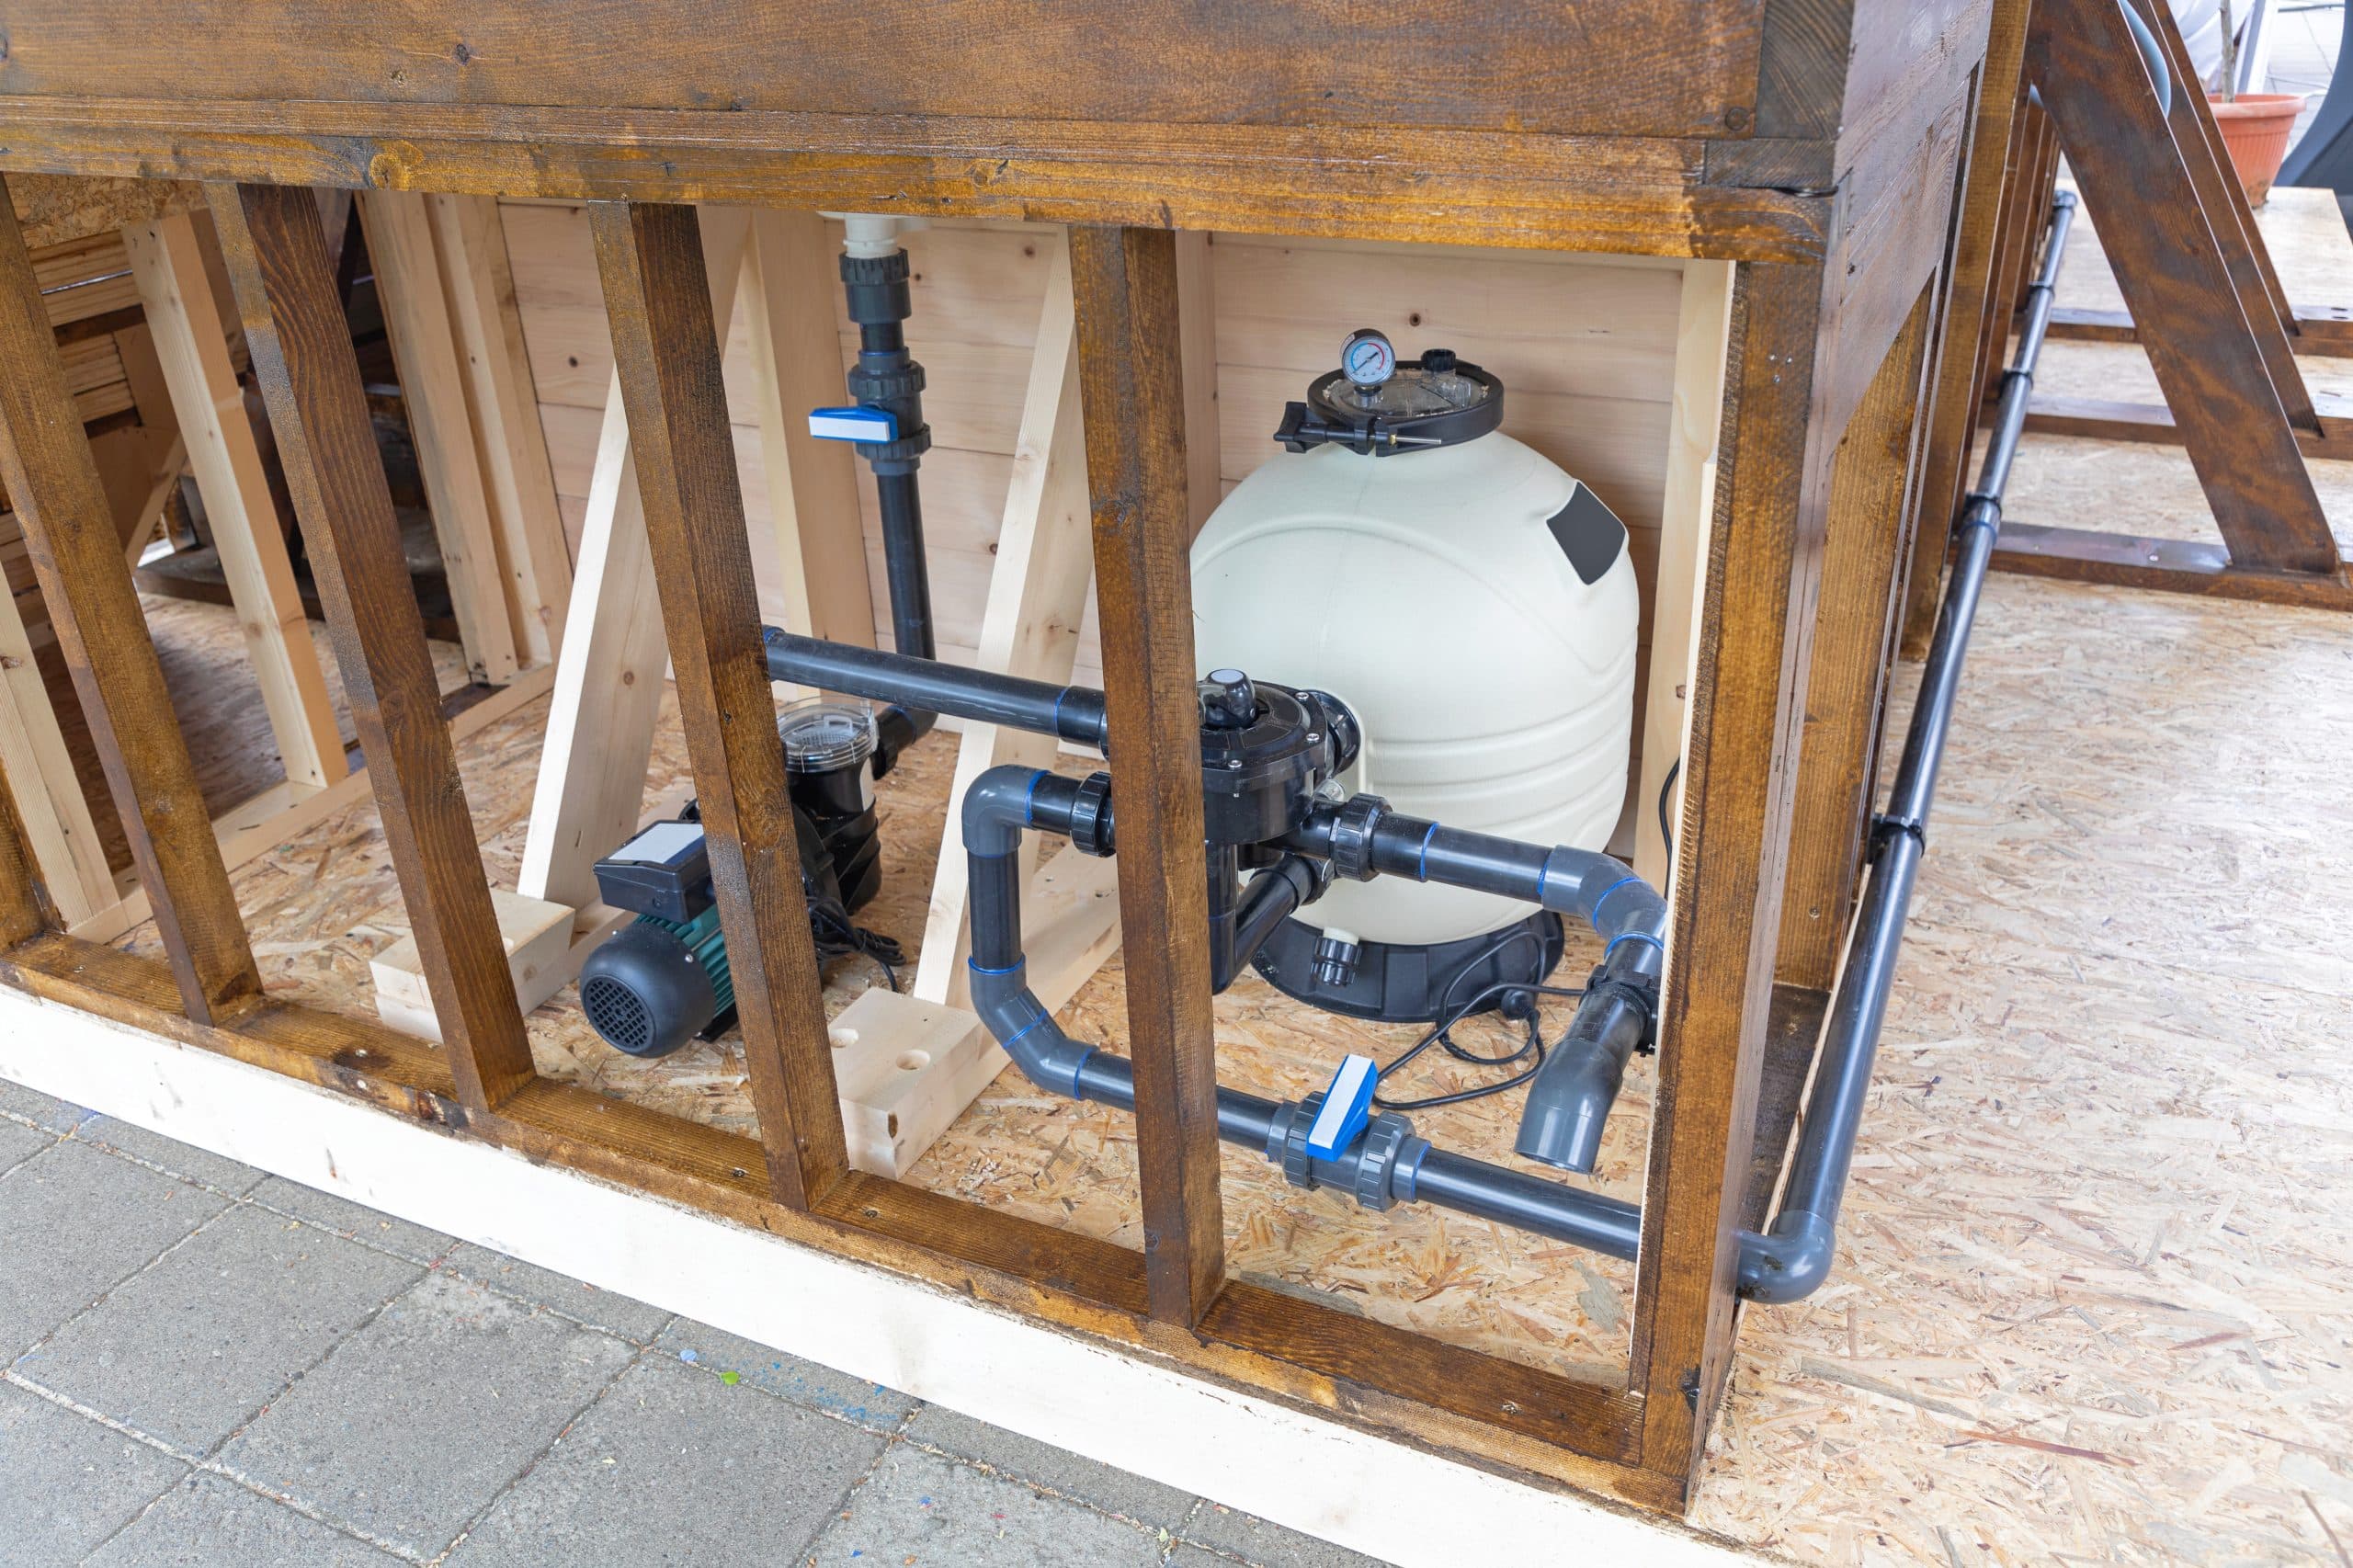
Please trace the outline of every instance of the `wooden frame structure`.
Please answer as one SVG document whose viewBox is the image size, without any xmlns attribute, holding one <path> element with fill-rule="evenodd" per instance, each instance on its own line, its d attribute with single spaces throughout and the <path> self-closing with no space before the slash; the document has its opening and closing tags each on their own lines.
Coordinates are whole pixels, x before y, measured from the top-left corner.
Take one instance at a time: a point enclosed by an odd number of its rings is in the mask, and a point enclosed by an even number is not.
<svg viewBox="0 0 2353 1568">
<path fill-rule="evenodd" d="M 1973 354 L 1947 358 L 1926 478 L 1929 516 L 1951 518 L 1961 506 L 1972 437 L 1991 404 L 2063 153 L 2104 243 L 2128 312 L 2077 312 L 2053 321 L 2052 336 L 2142 345 L 2165 397 L 2163 406 L 2037 393 L 2029 402 L 2028 432 L 2179 445 L 2188 452 L 2223 539 L 2220 545 L 2006 520 L 1995 566 L 2025 574 L 2353 610 L 2353 564 L 2339 548 L 2306 466 L 2307 458 L 2353 456 L 2353 412 L 2307 386 L 2297 357 L 2353 348 L 2353 323 L 2339 307 L 2298 308 L 2283 290 L 2169 9 L 2157 0 L 2131 0 L 2166 56 L 2173 90 L 2163 106 L 2120 11 L 2105 0 L 2000 0 L 1993 26 L 1987 80 L 2015 85 L 1985 93 L 1976 131 L 1975 170 L 1955 273 L 1971 300 L 1956 306 L 1955 322 L 1977 321 Z M 1906 618 L 1906 649 L 1926 648 L 1946 532 L 1922 529 Z"/>
<path fill-rule="evenodd" d="M 1845 932 L 1866 824 L 1923 422 L 1987 22 L 1981 4 L 1574 0 L 1565 7 L 1388 5 L 1343 30 L 1317 12 L 1163 3 L 1086 48 L 980 0 L 881 7 L 848 51 L 823 8 L 782 4 L 714 21 L 699 0 L 659 0 L 616 17 L 512 6 L 338 18 L 307 6 L 204 6 L 205 51 L 131 4 L 85 2 L 12 13 L 0 170 L 203 180 L 321 588 L 444 1048 L 266 994 L 190 767 L 81 436 L 12 219 L 0 220 L 0 462 L 104 750 L 168 959 L 153 961 L 64 934 L 10 816 L 0 837 L 0 979 L 39 995 L 900 1273 L 1333 1419 L 1663 1510 L 1688 1499 L 1731 1362 L 1736 1233 L 1769 1200 Z M 1231 230 L 1699 256 L 1729 264 L 1722 403 L 1692 631 L 1657 1090 L 1628 1366 L 1607 1383 L 1561 1378 L 1226 1278 L 1217 1166 L 1187 550 L 1203 499 L 1186 438 L 1183 231 Z M 710 242 L 687 202 L 1027 217 L 1069 224 L 1074 337 L 1120 823 L 1118 887 L 1126 969 L 1146 1245 L 1137 1253 L 857 1171 L 851 1163 L 793 853 L 718 355 Z M 529 193 L 591 201 L 633 478 L 735 975 L 758 1137 L 685 1122 L 536 1074 L 332 284 L 315 186 L 438 199 Z"/>
</svg>

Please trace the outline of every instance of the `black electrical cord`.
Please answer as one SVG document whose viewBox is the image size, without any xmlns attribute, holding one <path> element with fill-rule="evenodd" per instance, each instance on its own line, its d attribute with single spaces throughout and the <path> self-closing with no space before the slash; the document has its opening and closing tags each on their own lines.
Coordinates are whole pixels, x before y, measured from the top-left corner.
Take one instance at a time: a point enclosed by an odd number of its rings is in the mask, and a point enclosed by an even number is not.
<svg viewBox="0 0 2353 1568">
<path fill-rule="evenodd" d="M 837 958 L 863 956 L 881 968 L 892 991 L 898 992 L 897 969 L 907 961 L 904 950 L 895 940 L 881 933 L 853 924 L 841 901 L 812 892 L 809 906 L 811 931 L 821 968 Z"/>
<path fill-rule="evenodd" d="M 1679 756 L 1671 765 L 1667 774 L 1663 781 L 1657 803 L 1657 816 L 1664 844 L 1665 860 L 1671 869 L 1674 851 L 1674 835 L 1668 807 L 1668 799 L 1679 773 L 1681 759 Z"/>
<path fill-rule="evenodd" d="M 1540 1068 L 1545 1055 L 1540 1015 L 1532 1006 L 1526 1019 L 1526 1039 L 1518 1048 L 1499 1056 L 1483 1056 L 1466 1050 L 1452 1040 L 1450 1030 L 1492 1000 L 1512 993 L 1567 998 L 1582 997 L 1584 989 L 1514 981 L 1492 983 L 1449 1012 L 1446 1010 L 1463 978 L 1520 940 L 1540 941 L 1535 932 L 1523 926 L 1506 934 L 1462 968 L 1440 999 L 1441 1020 L 1396 1059 L 1376 1070 L 1376 1085 L 1422 1055 L 1433 1044 L 1440 1045 L 1453 1059 L 1475 1066 L 1509 1066 L 1534 1057 L 1526 1070 L 1501 1081 L 1455 1092 L 1407 1100 L 1387 1098 L 1375 1092 L 1371 1104 L 1380 1109 L 1396 1111 L 1426 1109 L 1487 1097 L 1526 1085 Z"/>
</svg>

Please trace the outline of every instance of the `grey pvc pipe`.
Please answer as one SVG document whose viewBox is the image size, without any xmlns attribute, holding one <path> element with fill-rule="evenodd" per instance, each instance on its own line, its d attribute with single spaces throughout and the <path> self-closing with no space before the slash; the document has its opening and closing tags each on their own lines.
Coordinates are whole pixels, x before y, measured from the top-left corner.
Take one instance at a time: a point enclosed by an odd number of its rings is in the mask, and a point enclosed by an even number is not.
<svg viewBox="0 0 2353 1568">
<path fill-rule="evenodd" d="M 1070 1040 L 1027 985 L 1025 962 L 1019 953 L 1018 842 L 1031 823 L 1042 782 L 1053 777 L 1014 766 L 990 769 L 970 787 L 962 808 L 974 917 L 970 983 L 974 1010 L 1027 1077 L 1047 1091 L 1134 1110 L 1132 1066 L 1123 1057 Z M 1626 1259 L 1634 1256 L 1639 1238 L 1639 1210 L 1632 1205 L 1434 1149 L 1417 1138 L 1409 1153 L 1378 1169 L 1379 1200 L 1417 1200 L 1501 1221 Z M 1223 1141 L 1266 1153 L 1296 1108 L 1221 1085 L 1218 1090 L 1219 1137 Z M 1360 1138 L 1334 1161 L 1311 1161 L 1315 1183 L 1361 1194 L 1368 1186 L 1365 1141 Z M 1009 925 L 983 931 L 983 910 Z"/>
<path fill-rule="evenodd" d="M 775 627 L 764 627 L 763 642 L 770 678 L 977 722 L 1001 724 L 1103 749 L 1107 732 L 1103 693 L 1083 687 L 1063 687 L 794 634 Z"/>
<path fill-rule="evenodd" d="M 2016 355 L 2007 371 L 1980 481 L 1961 515 L 1957 550 L 1857 921 L 1859 931 L 1838 981 L 1800 1137 L 1778 1213 L 1765 1237 L 1744 1240 L 1740 1291 L 1749 1299 L 1773 1302 L 1799 1300 L 1825 1279 L 1836 1254 L 1836 1230 L 1924 844 L 1924 827 L 1946 744 L 1962 664 L 2002 520 L 2002 497 L 2023 426 L 2027 401 L 2050 319 L 2052 295 L 2076 205 L 2073 194 L 2061 191 L 2054 200 L 2044 258 L 2030 290 Z"/>
</svg>

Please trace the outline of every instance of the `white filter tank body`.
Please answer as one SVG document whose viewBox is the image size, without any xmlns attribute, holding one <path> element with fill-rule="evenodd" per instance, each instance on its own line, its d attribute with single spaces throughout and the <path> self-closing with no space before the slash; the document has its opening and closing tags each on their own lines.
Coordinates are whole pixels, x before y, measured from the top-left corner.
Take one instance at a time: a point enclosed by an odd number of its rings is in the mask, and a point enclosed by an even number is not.
<svg viewBox="0 0 2353 1568">
<path fill-rule="evenodd" d="M 1608 557 L 1592 548 L 1597 497 L 1573 510 L 1580 483 L 1525 444 L 1495 430 L 1462 443 L 1373 457 L 1331 444 L 1267 460 L 1235 489 L 1211 517 L 1192 550 L 1198 666 L 1234 666 L 1272 683 L 1330 691 L 1357 714 L 1364 748 L 1341 787 L 1384 797 L 1399 812 L 1533 843 L 1604 848 L 1621 815 L 1627 785 L 1638 630 L 1638 589 L 1620 527 Z M 1482 893 L 1386 878 L 1337 883 L 1298 915 L 1304 924 L 1378 942 L 1430 945 L 1496 931 L 1535 913 L 1535 906 Z M 1572 517 L 1585 531 L 1584 575 L 1552 523 Z"/>
</svg>

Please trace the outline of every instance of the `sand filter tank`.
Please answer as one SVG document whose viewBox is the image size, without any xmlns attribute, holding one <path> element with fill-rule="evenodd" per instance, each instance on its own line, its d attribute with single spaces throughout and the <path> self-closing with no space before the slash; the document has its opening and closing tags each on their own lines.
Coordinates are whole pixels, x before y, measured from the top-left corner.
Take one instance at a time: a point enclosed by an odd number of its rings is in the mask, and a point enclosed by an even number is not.
<svg viewBox="0 0 2353 1568">
<path fill-rule="evenodd" d="M 1402 364 L 1382 335 L 1366 329 L 1347 340 L 1340 369 L 1317 377 L 1276 435 L 1287 452 L 1262 464 L 1215 511 L 1192 550 L 1197 665 L 1270 672 L 1336 697 L 1358 721 L 1362 746 L 1339 790 L 1381 795 L 1404 812 L 1517 840 L 1602 849 L 1625 808 L 1638 630 L 1637 587 L 1622 523 L 1589 488 L 1501 429 L 1505 388 L 1494 375 L 1440 348 Z M 1355 1017 L 1433 1019 L 1491 984 L 1549 974 L 1563 948 L 1558 916 L 1494 894 L 1389 880 L 1338 882 L 1266 942 L 1254 961 L 1268 982 L 1301 1000 Z"/>
</svg>

